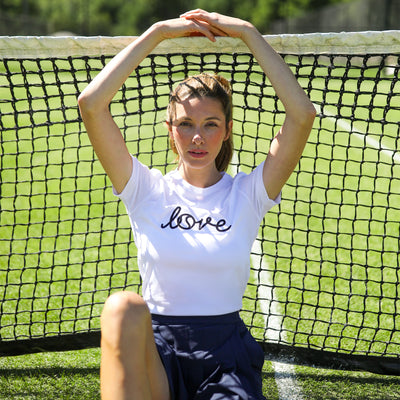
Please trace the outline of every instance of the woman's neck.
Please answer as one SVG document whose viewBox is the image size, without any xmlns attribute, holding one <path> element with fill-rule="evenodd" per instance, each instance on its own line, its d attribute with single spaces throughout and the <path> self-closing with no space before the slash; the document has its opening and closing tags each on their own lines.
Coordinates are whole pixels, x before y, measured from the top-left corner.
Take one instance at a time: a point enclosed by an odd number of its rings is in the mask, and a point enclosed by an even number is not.
<svg viewBox="0 0 400 400">
<path fill-rule="evenodd" d="M 221 180 L 223 176 L 221 172 L 217 170 L 215 166 L 207 171 L 203 169 L 194 169 L 186 168 L 184 164 L 180 164 L 178 167 L 178 171 L 179 171 L 183 179 L 193 186 L 201 188 L 206 188 L 211 186 L 215 184 L 220 180 Z"/>
</svg>

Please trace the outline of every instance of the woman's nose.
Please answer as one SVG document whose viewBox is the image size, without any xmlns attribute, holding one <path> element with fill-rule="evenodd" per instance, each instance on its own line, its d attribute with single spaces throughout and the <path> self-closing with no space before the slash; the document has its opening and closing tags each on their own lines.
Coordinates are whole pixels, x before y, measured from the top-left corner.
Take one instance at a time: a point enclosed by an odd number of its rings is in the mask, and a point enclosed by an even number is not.
<svg viewBox="0 0 400 400">
<path fill-rule="evenodd" d="M 203 144 L 204 143 L 204 139 L 203 138 L 200 134 L 201 133 L 196 133 L 193 137 L 192 142 L 197 145 Z"/>
</svg>

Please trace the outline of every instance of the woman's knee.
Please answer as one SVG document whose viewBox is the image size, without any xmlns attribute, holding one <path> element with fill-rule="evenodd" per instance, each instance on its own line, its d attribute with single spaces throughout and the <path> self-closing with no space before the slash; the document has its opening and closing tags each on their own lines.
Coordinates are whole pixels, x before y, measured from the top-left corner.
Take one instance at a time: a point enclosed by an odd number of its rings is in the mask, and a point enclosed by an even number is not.
<svg viewBox="0 0 400 400">
<path fill-rule="evenodd" d="M 113 294 L 106 300 L 101 317 L 101 322 L 102 336 L 111 334 L 116 338 L 123 335 L 131 335 L 135 333 L 139 333 L 146 329 L 146 325 L 150 324 L 151 318 L 149 310 L 145 302 L 142 297 L 132 292 L 118 292 Z"/>
</svg>

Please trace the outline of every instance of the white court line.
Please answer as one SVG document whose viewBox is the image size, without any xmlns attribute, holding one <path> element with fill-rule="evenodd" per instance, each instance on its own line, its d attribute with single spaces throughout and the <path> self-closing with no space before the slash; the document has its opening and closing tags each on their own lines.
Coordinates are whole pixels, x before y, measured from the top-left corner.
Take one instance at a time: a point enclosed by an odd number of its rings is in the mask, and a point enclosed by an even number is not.
<svg viewBox="0 0 400 400">
<path fill-rule="evenodd" d="M 334 114 L 324 109 L 324 113 L 327 117 L 335 120 L 339 126 L 350 133 L 354 134 L 355 136 L 367 144 L 371 147 L 378 150 L 382 154 L 386 156 L 391 160 L 393 159 L 396 163 L 400 163 L 400 153 L 390 149 L 383 145 L 377 140 L 370 136 L 366 135 L 369 132 L 363 132 L 357 129 L 349 123 L 341 118 L 337 118 Z M 317 104 L 313 104 L 319 114 L 321 113 L 321 107 Z"/>
<path fill-rule="evenodd" d="M 272 284 L 266 263 L 258 254 L 262 254 L 260 244 L 260 240 L 256 240 L 252 248 L 251 260 L 254 267 L 261 266 L 260 281 L 264 284 L 258 287 L 258 295 L 264 300 L 260 302 L 260 308 L 264 315 L 264 320 L 270 329 L 266 331 L 268 339 L 277 342 L 280 337 L 282 338 L 282 334 L 281 330 L 282 320 L 277 304 L 273 296 Z M 301 388 L 297 383 L 295 369 L 293 365 L 274 361 L 272 365 L 275 371 L 275 380 L 277 385 L 279 400 L 303 400 Z"/>
<path fill-rule="evenodd" d="M 282 318 L 278 309 L 277 301 L 273 301 L 273 293 L 270 273 L 264 260 L 257 254 L 262 254 L 260 245 L 261 241 L 257 238 L 252 247 L 251 261 L 254 268 L 261 268 L 259 274 L 260 280 L 264 284 L 258 287 L 258 295 L 264 300 L 260 302 L 261 310 L 265 316 L 263 318 L 266 325 L 271 328 L 267 332 L 267 337 L 272 341 L 277 342 L 282 335 L 281 328 Z M 275 372 L 275 379 L 279 396 L 279 400 L 303 400 L 301 389 L 297 383 L 295 371 L 293 365 L 277 362 L 271 362 Z M 230 169 L 232 173 L 238 173 L 240 170 L 237 154 L 235 151 L 232 158 L 232 163 L 237 166 L 235 172 L 231 164 Z"/>
</svg>

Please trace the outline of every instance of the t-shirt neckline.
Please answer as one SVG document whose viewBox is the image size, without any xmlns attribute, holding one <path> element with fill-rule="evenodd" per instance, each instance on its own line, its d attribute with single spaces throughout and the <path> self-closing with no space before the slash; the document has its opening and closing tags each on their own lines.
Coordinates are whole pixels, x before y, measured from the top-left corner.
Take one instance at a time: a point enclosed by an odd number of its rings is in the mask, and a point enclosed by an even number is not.
<svg viewBox="0 0 400 400">
<path fill-rule="evenodd" d="M 196 186 L 191 184 L 182 177 L 178 169 L 177 168 L 174 170 L 170 172 L 173 174 L 174 179 L 179 180 L 181 183 L 185 188 L 197 193 L 203 193 L 203 194 L 214 191 L 219 190 L 220 186 L 226 185 L 225 184 L 225 183 L 229 176 L 226 172 L 221 172 L 222 177 L 219 181 L 214 184 L 206 187 L 204 188 Z"/>
</svg>

